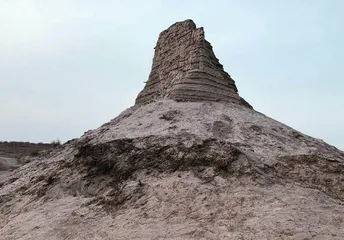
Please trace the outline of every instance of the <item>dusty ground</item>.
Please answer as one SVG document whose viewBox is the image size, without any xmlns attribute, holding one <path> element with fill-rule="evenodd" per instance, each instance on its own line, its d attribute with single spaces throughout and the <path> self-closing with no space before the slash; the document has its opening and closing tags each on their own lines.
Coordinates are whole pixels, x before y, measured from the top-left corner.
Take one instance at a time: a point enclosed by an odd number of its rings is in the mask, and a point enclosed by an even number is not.
<svg viewBox="0 0 344 240">
<path fill-rule="evenodd" d="M 33 155 L 38 155 L 38 152 L 46 150 L 50 150 L 59 145 L 57 142 L 53 144 L 51 143 L 40 143 L 20 142 L 0 142 L 0 157 L 14 158 L 19 159 L 26 156 Z"/>
<path fill-rule="evenodd" d="M 30 161 L 30 156 L 36 156 L 43 155 L 47 154 L 52 151 L 61 145 L 56 143 L 54 144 L 41 143 L 19 142 L 0 142 L 0 186 L 5 182 L 13 170 Z"/>
<path fill-rule="evenodd" d="M 95 130 L 87 132 L 84 136 L 63 146 L 60 150 L 45 156 L 38 156 L 28 163 L 13 171 L 0 188 L 0 239 L 305 239 L 344 239 L 344 153 L 318 139 L 314 139 L 250 109 L 234 105 L 218 103 L 179 103 L 172 101 L 161 101 L 140 107 L 134 107 L 125 111 L 117 118 Z"/>
</svg>

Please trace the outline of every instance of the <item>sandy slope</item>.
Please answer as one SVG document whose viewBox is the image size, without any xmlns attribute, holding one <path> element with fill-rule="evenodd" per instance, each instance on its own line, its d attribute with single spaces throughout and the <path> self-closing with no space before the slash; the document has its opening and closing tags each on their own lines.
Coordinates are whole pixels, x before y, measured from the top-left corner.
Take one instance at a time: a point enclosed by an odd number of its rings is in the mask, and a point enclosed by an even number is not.
<svg viewBox="0 0 344 240">
<path fill-rule="evenodd" d="M 140 107 L 136 106 L 123 112 L 120 116 L 96 130 L 90 131 L 80 138 L 64 145 L 60 150 L 40 158 L 15 170 L 0 189 L 0 239 L 344 239 L 344 154 L 336 148 L 298 132 L 251 109 L 235 105 L 211 102 L 181 103 L 170 101 L 160 101 Z"/>
<path fill-rule="evenodd" d="M 3 157 L 0 156 L 0 171 L 10 171 L 8 170 L 15 169 L 17 166 L 18 168 L 18 163 L 17 159 L 13 158 Z"/>
</svg>

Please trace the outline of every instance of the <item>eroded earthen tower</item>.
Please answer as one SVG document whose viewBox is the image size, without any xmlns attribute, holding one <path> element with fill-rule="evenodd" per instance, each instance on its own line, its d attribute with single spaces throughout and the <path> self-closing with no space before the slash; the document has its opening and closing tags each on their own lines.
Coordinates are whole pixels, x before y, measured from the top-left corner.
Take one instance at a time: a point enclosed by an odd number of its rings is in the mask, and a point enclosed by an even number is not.
<svg viewBox="0 0 344 240">
<path fill-rule="evenodd" d="M 160 33 L 155 50 L 151 72 L 148 80 L 145 86 L 136 99 L 136 104 L 142 104 L 161 99 L 173 99 L 179 101 L 219 101 L 232 102 L 245 105 L 250 106 L 247 102 L 240 97 L 234 81 L 219 62 L 214 53 L 211 44 L 205 38 L 203 28 L 196 28 L 195 23 L 191 20 L 175 23 L 166 30 Z"/>
</svg>

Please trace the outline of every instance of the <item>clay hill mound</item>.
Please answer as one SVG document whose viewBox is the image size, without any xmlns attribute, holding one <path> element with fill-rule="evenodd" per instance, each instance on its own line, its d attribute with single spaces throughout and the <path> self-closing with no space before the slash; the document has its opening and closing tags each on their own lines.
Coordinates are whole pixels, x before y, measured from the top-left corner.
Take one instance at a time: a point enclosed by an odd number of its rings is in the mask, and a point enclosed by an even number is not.
<svg viewBox="0 0 344 240">
<path fill-rule="evenodd" d="M 80 138 L 69 142 L 48 156 L 38 156 L 31 162 L 15 170 L 0 189 L 0 239 L 195 239 L 344 239 L 344 153 L 320 140 L 305 135 L 256 111 L 239 96 L 233 79 L 226 73 L 214 54 L 211 45 L 205 40 L 203 28 L 197 28 L 191 20 L 176 23 L 160 34 L 154 56 L 152 70 L 144 90 L 137 97 L 136 104 L 96 130 L 89 131 Z"/>
</svg>

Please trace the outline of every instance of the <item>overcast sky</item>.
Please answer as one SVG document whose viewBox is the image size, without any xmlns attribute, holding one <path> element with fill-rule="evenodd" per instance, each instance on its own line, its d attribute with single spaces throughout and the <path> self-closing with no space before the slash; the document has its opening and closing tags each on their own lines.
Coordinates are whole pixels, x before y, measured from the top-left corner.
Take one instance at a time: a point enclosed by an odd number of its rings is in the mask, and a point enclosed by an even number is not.
<svg viewBox="0 0 344 240">
<path fill-rule="evenodd" d="M 343 150 L 344 146 L 344 27 L 344 0 L 291 0 L 175 1 L 139 1 L 49 0 L 0 0 L 0 140 L 19 141 L 49 142 L 58 138 L 62 141 L 81 136 L 87 130 L 96 128 L 115 117 L 122 111 L 134 104 L 134 100 L 148 78 L 158 34 L 175 22 L 193 18 L 198 27 L 204 26 L 206 38 L 213 45 L 216 56 L 236 82 L 240 94 L 257 110 L 304 133 L 323 140 Z"/>
</svg>

